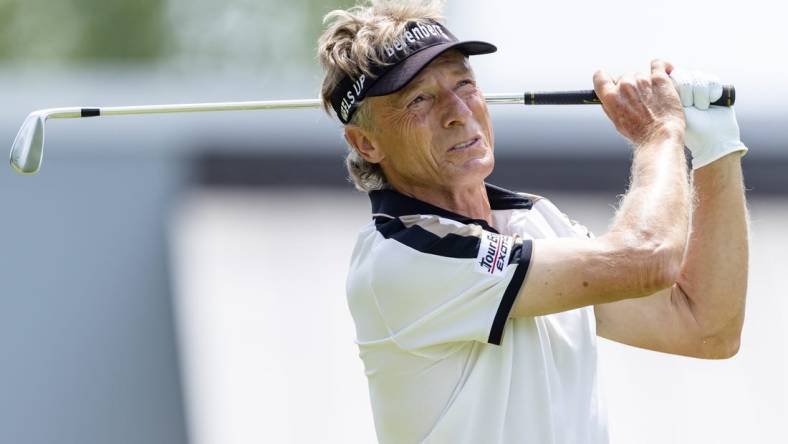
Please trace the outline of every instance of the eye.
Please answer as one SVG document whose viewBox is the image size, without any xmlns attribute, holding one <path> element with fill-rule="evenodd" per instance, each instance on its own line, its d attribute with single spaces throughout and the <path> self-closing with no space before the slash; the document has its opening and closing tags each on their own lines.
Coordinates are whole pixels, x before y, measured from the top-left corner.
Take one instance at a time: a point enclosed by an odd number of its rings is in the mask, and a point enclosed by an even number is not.
<svg viewBox="0 0 788 444">
<path fill-rule="evenodd" d="M 475 86 L 475 81 L 472 79 L 464 79 L 460 81 L 459 81 L 457 85 L 459 87 L 463 87 L 468 85 Z"/>
<path fill-rule="evenodd" d="M 427 98 L 424 94 L 420 94 L 411 101 L 408 105 L 408 107 L 411 107 L 417 105 L 422 102 L 426 100 Z"/>
</svg>

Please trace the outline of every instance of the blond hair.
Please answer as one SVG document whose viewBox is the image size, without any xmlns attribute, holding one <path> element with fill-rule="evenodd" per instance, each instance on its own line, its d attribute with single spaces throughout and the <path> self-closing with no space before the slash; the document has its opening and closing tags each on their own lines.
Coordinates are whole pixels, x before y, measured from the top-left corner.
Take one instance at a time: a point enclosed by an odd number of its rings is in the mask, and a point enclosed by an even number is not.
<svg viewBox="0 0 788 444">
<path fill-rule="evenodd" d="M 443 0 L 367 0 L 346 10 L 333 10 L 323 18 L 327 28 L 319 39 L 318 57 L 325 73 L 321 89 L 321 99 L 326 113 L 332 114 L 331 96 L 335 88 L 346 76 L 357 78 L 362 74 L 375 78 L 370 68 L 375 65 L 381 65 L 385 62 L 380 48 L 388 46 L 403 33 L 407 24 L 411 22 L 425 23 L 442 20 Z M 358 190 L 367 192 L 372 190 L 386 188 L 388 184 L 380 165 L 368 162 L 349 143 L 346 164 L 350 178 Z M 375 130 L 372 120 L 371 112 L 366 101 L 362 101 L 350 122 L 370 131 Z"/>
</svg>

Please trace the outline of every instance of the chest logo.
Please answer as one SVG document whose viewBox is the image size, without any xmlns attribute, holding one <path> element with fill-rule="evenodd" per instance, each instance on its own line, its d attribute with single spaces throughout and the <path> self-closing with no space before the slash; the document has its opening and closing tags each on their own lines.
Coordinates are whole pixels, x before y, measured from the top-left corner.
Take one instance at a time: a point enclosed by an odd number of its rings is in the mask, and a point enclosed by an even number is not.
<svg viewBox="0 0 788 444">
<path fill-rule="evenodd" d="M 494 275 L 502 274 L 505 270 L 512 247 L 513 238 L 485 231 L 482 236 L 480 246 L 477 257 L 477 262 L 478 270 L 484 273 Z"/>
</svg>

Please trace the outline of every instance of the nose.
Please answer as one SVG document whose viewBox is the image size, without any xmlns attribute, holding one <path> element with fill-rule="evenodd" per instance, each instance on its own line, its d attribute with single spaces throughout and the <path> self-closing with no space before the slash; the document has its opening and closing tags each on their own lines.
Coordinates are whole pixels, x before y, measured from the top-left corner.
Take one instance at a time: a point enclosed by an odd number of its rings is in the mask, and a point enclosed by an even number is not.
<svg viewBox="0 0 788 444">
<path fill-rule="evenodd" d="M 449 128 L 453 126 L 464 126 L 472 114 L 472 112 L 465 100 L 456 93 L 456 91 L 449 89 L 442 94 L 443 124 L 445 128 Z"/>
</svg>

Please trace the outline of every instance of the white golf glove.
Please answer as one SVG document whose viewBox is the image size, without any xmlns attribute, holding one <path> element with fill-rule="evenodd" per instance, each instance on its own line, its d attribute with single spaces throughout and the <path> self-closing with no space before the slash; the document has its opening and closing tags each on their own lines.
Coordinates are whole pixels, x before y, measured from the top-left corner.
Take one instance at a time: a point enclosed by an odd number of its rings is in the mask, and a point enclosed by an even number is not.
<svg viewBox="0 0 788 444">
<path fill-rule="evenodd" d="M 679 94 L 684 109 L 686 122 L 685 143 L 692 154 L 692 169 L 696 170 L 730 153 L 738 151 L 743 157 L 749 149 L 740 141 L 740 133 L 733 107 L 715 106 L 709 104 L 719 99 L 723 94 L 722 84 L 715 76 L 696 71 L 690 71 L 675 69 L 669 74 Z"/>
</svg>

